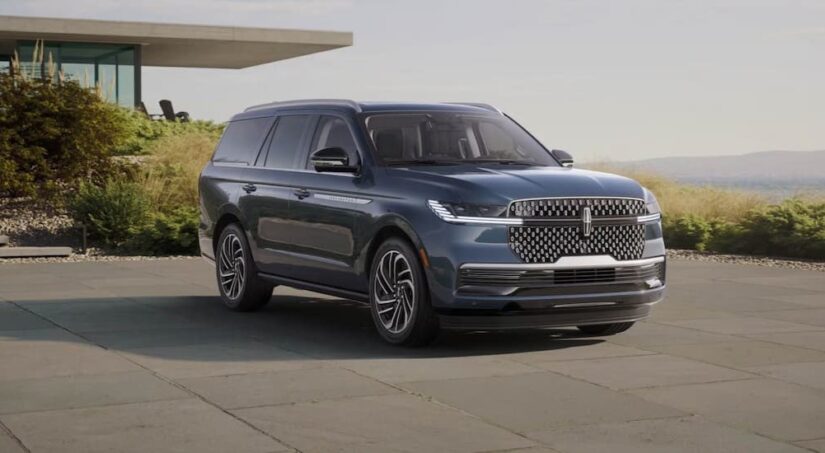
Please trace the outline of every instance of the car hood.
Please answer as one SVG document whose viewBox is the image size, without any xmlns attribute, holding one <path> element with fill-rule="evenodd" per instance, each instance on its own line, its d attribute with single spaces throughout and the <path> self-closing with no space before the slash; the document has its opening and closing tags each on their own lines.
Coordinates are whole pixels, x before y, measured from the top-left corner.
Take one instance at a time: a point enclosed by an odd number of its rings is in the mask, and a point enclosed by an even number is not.
<svg viewBox="0 0 825 453">
<path fill-rule="evenodd" d="M 444 201 L 478 202 L 507 202 L 518 199 L 550 197 L 615 197 L 644 198 L 644 189 L 634 180 L 613 174 L 563 167 L 535 167 L 492 165 L 463 165 L 425 166 L 415 166 L 400 168 L 388 168 L 388 174 L 394 178 L 406 179 L 411 184 L 420 184 L 439 187 L 450 191 L 454 198 Z"/>
</svg>

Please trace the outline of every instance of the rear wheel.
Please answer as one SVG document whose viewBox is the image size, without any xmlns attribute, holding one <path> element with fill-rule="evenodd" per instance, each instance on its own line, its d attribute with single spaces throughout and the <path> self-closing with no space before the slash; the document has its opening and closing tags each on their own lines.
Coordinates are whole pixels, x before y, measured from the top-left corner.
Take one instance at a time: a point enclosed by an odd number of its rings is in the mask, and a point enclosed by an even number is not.
<svg viewBox="0 0 825 453">
<path fill-rule="evenodd" d="M 391 238 L 384 242 L 377 251 L 370 271 L 370 302 L 372 315 L 376 328 L 383 339 L 390 343 L 398 345 L 417 346 L 429 344 L 439 332 L 438 320 L 430 303 L 429 293 L 423 270 L 414 249 L 405 241 L 398 238 Z"/>
<path fill-rule="evenodd" d="M 626 322 L 622 323 L 603 324 L 595 325 L 590 325 L 576 326 L 582 332 L 589 335 L 614 335 L 626 331 L 634 325 L 634 322 Z"/>
<path fill-rule="evenodd" d="M 215 255 L 216 259 L 216 277 L 222 301 L 229 308 L 236 311 L 252 311 L 260 308 L 267 304 L 271 297 L 274 286 L 259 278 L 244 232 L 237 224 L 230 224 L 221 233 Z"/>
</svg>

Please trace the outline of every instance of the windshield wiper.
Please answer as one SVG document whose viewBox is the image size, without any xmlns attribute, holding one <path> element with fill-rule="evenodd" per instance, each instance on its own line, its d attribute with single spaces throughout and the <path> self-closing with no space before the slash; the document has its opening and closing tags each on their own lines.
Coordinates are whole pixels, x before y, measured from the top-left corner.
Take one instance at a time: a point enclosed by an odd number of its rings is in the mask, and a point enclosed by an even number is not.
<svg viewBox="0 0 825 453">
<path fill-rule="evenodd" d="M 423 159 L 412 159 L 410 160 L 399 160 L 386 162 L 386 165 L 390 166 L 417 165 L 457 165 L 462 162 L 456 161 L 443 160 Z"/>
<path fill-rule="evenodd" d="M 468 160 L 467 163 L 494 163 L 504 165 L 522 165 L 533 166 L 538 165 L 534 162 L 521 160 L 496 159 L 474 159 L 472 160 Z"/>
</svg>

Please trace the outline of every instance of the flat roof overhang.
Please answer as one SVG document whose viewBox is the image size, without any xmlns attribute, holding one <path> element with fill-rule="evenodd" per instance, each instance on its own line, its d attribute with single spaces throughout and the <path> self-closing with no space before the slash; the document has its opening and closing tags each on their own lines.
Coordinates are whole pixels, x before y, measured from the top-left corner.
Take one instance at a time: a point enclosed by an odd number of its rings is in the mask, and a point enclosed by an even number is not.
<svg viewBox="0 0 825 453">
<path fill-rule="evenodd" d="M 15 40 L 38 40 L 64 42 L 83 42 L 129 44 L 140 45 L 142 54 L 141 59 L 144 66 L 214 68 L 238 69 L 353 45 L 353 36 L 351 32 L 256 28 L 202 25 L 92 20 L 9 16 L 0 16 L 0 53 L 13 51 Z"/>
</svg>

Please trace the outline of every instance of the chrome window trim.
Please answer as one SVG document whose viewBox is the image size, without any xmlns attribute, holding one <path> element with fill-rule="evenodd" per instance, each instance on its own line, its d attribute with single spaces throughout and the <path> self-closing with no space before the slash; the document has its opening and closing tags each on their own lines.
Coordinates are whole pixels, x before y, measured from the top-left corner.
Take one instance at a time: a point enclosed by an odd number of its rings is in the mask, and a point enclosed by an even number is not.
<svg viewBox="0 0 825 453">
<path fill-rule="evenodd" d="M 565 256 L 560 258 L 554 263 L 466 263 L 461 265 L 459 269 L 495 269 L 518 270 L 555 270 L 574 269 L 607 268 L 644 267 L 665 261 L 665 257 L 661 256 L 636 260 L 619 261 L 609 255 L 588 255 L 586 256 Z"/>
</svg>

